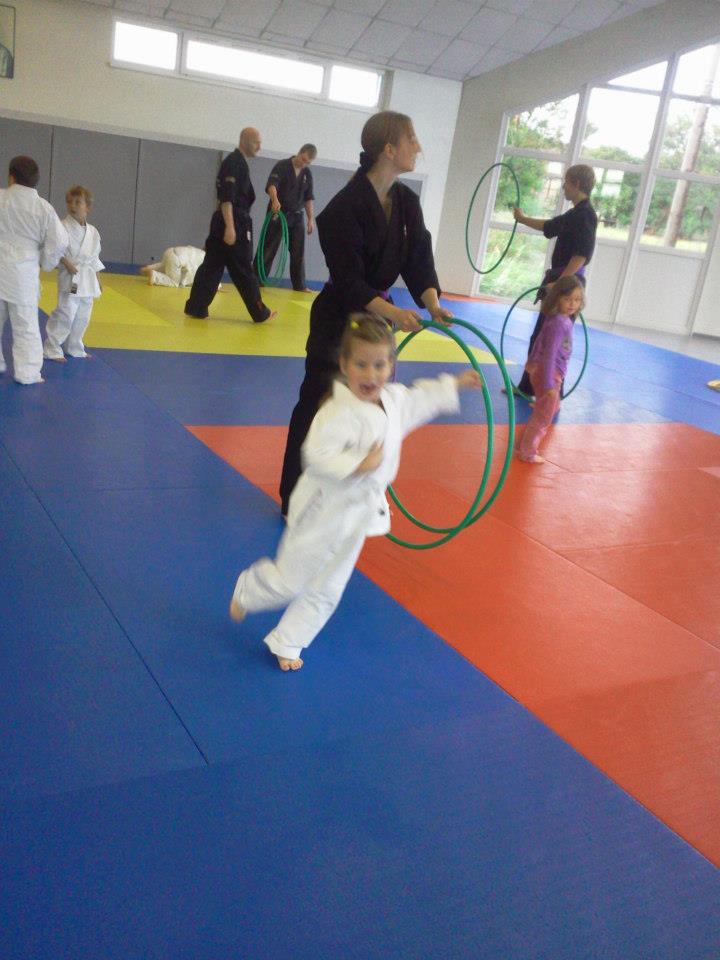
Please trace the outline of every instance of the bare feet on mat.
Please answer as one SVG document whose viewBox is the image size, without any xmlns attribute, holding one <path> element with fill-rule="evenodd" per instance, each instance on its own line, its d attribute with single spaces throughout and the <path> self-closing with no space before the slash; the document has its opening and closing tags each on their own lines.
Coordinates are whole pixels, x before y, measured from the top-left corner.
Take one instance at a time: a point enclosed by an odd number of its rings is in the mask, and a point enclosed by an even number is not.
<svg viewBox="0 0 720 960">
<path fill-rule="evenodd" d="M 290 659 L 279 656 L 277 656 L 278 663 L 282 671 L 298 671 L 303 665 L 303 659 Z"/>
<path fill-rule="evenodd" d="M 518 457 L 522 462 L 531 463 L 537 464 L 546 462 L 542 456 L 536 454 L 532 457 Z"/>
<path fill-rule="evenodd" d="M 230 603 L 229 612 L 230 617 L 234 622 L 239 623 L 245 618 L 247 611 L 232 598 Z"/>
<path fill-rule="evenodd" d="M 64 355 L 59 357 L 52 356 L 44 356 L 44 359 L 52 362 L 61 363 L 67 363 L 67 359 Z"/>
</svg>

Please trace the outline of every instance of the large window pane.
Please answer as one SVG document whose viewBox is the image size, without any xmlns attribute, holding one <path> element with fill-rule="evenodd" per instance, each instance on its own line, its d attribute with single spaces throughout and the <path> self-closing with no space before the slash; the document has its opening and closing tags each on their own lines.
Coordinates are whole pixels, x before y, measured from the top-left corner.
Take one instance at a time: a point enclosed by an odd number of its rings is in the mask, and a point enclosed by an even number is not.
<svg viewBox="0 0 720 960">
<path fill-rule="evenodd" d="M 597 237 L 626 241 L 636 204 L 640 181 L 640 174 L 621 170 L 595 167 L 596 185 L 592 194 L 592 203 L 598 215 L 598 226 Z"/>
<path fill-rule="evenodd" d="M 582 156 L 589 159 L 598 158 L 643 164 L 648 152 L 659 101 L 657 96 L 595 88 L 591 92 L 583 141 Z"/>
<path fill-rule="evenodd" d="M 168 70 L 175 70 L 177 59 L 178 33 L 117 21 L 115 25 L 113 51 L 114 60 Z"/>
<path fill-rule="evenodd" d="M 613 79 L 608 84 L 635 88 L 650 91 L 655 91 L 659 92 L 662 88 L 664 82 L 667 66 L 667 62 L 662 62 Z"/>
<path fill-rule="evenodd" d="M 688 53 L 682 56 L 679 61 L 674 84 L 674 92 L 693 96 L 709 96 L 720 97 L 720 44 L 714 44 Z"/>
<path fill-rule="evenodd" d="M 496 296 L 516 298 L 525 290 L 539 284 L 543 275 L 547 241 L 542 235 L 522 233 L 518 232 L 507 255 L 498 268 L 491 273 L 483 276 L 480 289 L 483 293 Z M 509 229 L 490 229 L 486 253 L 481 267 L 486 268 L 496 262 L 509 238 Z"/>
<path fill-rule="evenodd" d="M 684 171 L 692 171 L 709 175 L 720 175 L 720 107 L 711 107 L 706 104 L 674 99 L 669 106 L 667 121 L 660 158 L 660 166 L 665 169 Z"/>
<path fill-rule="evenodd" d="M 563 100 L 548 103 L 516 115 L 509 120 L 507 134 L 507 145 L 519 147 L 550 150 L 563 153 L 570 140 L 578 102 L 578 96 L 574 95 Z"/>
<path fill-rule="evenodd" d="M 292 59 L 256 53 L 237 48 L 227 47 L 217 44 L 191 40 L 187 44 L 186 66 L 188 70 L 225 78 L 272 86 L 319 95 L 322 89 L 324 70 L 322 66 Z"/>
<path fill-rule="evenodd" d="M 504 157 L 504 162 L 509 164 L 514 170 L 520 186 L 521 207 L 527 215 L 544 219 L 554 216 L 563 178 L 563 169 L 560 161 L 546 161 L 522 157 Z M 512 209 L 516 201 L 516 191 L 515 182 L 508 170 L 502 167 L 493 214 L 493 219 L 513 224 Z"/>
<path fill-rule="evenodd" d="M 328 95 L 329 99 L 366 107 L 374 107 L 378 104 L 382 75 L 378 72 L 352 68 L 336 65 L 331 68 L 330 82 Z"/>
<path fill-rule="evenodd" d="M 649 245 L 673 247 L 686 250 L 705 251 L 716 208 L 720 199 L 720 187 L 680 180 L 658 177 L 654 190 L 641 242 Z"/>
</svg>

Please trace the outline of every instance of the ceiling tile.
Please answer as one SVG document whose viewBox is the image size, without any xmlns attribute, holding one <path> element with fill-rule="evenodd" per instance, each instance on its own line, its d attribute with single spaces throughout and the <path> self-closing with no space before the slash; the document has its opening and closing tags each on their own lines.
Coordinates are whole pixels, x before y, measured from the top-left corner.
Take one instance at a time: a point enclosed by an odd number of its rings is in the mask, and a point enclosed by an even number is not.
<svg viewBox="0 0 720 960">
<path fill-rule="evenodd" d="M 373 17 L 378 13 L 385 4 L 386 0 L 335 0 L 335 8 L 339 10 L 344 10 L 354 12 L 358 14 Z"/>
<path fill-rule="evenodd" d="M 391 57 L 411 31 L 409 27 L 393 25 L 383 21 L 374 20 L 352 48 L 356 51 L 363 52 L 373 56 L 380 56 Z"/>
<path fill-rule="evenodd" d="M 368 27 L 371 22 L 371 18 L 342 11 L 330 10 L 327 15 L 313 33 L 311 39 L 316 42 L 339 46 L 349 49 Z"/>
<path fill-rule="evenodd" d="M 424 68 L 431 65 L 448 45 L 448 39 L 437 34 L 433 34 L 420 31 L 414 31 L 403 42 L 392 57 L 390 62 L 401 61 L 405 64 L 415 64 Z"/>
<path fill-rule="evenodd" d="M 535 0 L 526 11 L 526 15 L 534 19 L 555 24 L 561 24 L 563 20 L 573 9 L 576 6 L 577 0 Z"/>
<path fill-rule="evenodd" d="M 479 62 L 469 72 L 469 76 L 476 76 L 488 72 L 513 61 L 519 58 L 518 54 L 514 52 L 502 50 L 496 47 L 493 47 L 483 55 Z"/>
<path fill-rule="evenodd" d="M 477 7 L 467 3 L 456 0 L 440 0 L 433 7 L 428 16 L 424 18 L 420 24 L 420 29 L 441 34 L 447 36 L 454 37 L 461 32 L 463 28 L 477 13 Z"/>
<path fill-rule="evenodd" d="M 418 26 L 423 19 L 429 14 L 436 0 L 388 0 L 378 15 L 380 19 L 413 27 Z"/>
<path fill-rule="evenodd" d="M 524 13 L 534 0 L 488 0 L 486 6 L 490 9 L 494 9 L 499 11 L 517 15 Z"/>
<path fill-rule="evenodd" d="M 185 14 L 205 19 L 215 20 L 222 11 L 225 6 L 225 0 L 168 0 L 162 0 L 163 5 L 167 8 L 167 16 L 171 16 L 176 13 Z"/>
<path fill-rule="evenodd" d="M 463 40 L 454 40 L 432 65 L 434 73 L 436 68 L 445 71 L 444 75 L 452 74 L 453 78 L 460 79 L 466 76 L 468 72 L 481 58 L 485 52 L 481 47 Z"/>
<path fill-rule="evenodd" d="M 327 13 L 327 8 L 317 4 L 306 2 L 306 0 L 284 0 L 267 25 L 267 32 L 273 34 L 287 37 L 297 41 L 304 41 L 310 37 Z"/>
<path fill-rule="evenodd" d="M 536 50 L 545 49 L 574 38 L 578 36 L 578 31 L 574 31 L 568 30 L 561 26 L 554 28 L 552 32 L 536 47 Z"/>
<path fill-rule="evenodd" d="M 501 48 L 516 51 L 522 53 L 528 53 L 537 47 L 540 42 L 552 32 L 553 28 L 551 24 L 522 17 L 498 40 L 498 44 Z"/>
<path fill-rule="evenodd" d="M 487 45 L 492 44 L 509 29 L 516 21 L 516 16 L 485 7 L 472 19 L 462 32 L 462 39 Z"/>
<path fill-rule="evenodd" d="M 223 11 L 215 25 L 218 30 L 227 30 L 248 35 L 258 36 L 267 25 L 280 5 L 280 0 L 228 0 Z"/>
<path fill-rule="evenodd" d="M 349 45 L 343 46 L 337 46 L 316 41 L 312 38 L 305 43 L 304 49 L 332 58 L 345 58 L 349 50 Z"/>
<path fill-rule="evenodd" d="M 576 29 L 583 32 L 590 31 L 602 25 L 610 15 L 616 12 L 620 4 L 614 0 L 580 0 L 572 12 L 562 21 L 562 26 L 568 29 Z"/>
</svg>

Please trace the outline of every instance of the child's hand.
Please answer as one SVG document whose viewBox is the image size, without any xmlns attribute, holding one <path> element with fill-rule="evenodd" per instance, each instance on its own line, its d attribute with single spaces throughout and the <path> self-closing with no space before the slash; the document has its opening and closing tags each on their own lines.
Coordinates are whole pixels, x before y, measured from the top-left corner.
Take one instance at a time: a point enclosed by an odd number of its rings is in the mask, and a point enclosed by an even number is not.
<svg viewBox="0 0 720 960">
<path fill-rule="evenodd" d="M 63 263 L 65 267 L 68 271 L 73 276 L 78 273 L 78 267 L 72 261 L 67 258 L 63 258 Z"/>
<path fill-rule="evenodd" d="M 456 377 L 458 390 L 467 389 L 480 389 L 482 385 L 482 381 L 478 372 L 473 369 L 470 369 L 463 372 Z"/>
<path fill-rule="evenodd" d="M 355 470 L 355 474 L 361 474 L 375 470 L 380 464 L 382 460 L 384 447 L 383 442 L 377 442 L 371 449 L 367 455 Z"/>
</svg>

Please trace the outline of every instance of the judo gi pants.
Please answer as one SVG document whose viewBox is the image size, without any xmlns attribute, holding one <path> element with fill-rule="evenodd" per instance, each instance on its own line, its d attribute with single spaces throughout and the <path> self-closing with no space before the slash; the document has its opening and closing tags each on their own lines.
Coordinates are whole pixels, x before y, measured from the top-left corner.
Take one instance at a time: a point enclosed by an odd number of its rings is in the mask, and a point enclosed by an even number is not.
<svg viewBox="0 0 720 960">
<path fill-rule="evenodd" d="M 560 391 L 562 381 L 560 377 L 556 378 L 556 389 L 545 392 L 541 397 L 537 394 L 538 384 L 530 377 L 532 391 L 536 397 L 535 406 L 517 448 L 518 455 L 521 460 L 530 461 L 537 455 L 539 446 L 551 423 L 561 406 Z"/>
<path fill-rule="evenodd" d="M 66 293 L 59 293 L 57 306 L 48 319 L 46 327 L 46 337 L 43 347 L 44 356 L 48 359 L 62 359 L 65 353 L 74 357 L 86 357 L 86 353 L 83 341 L 83 337 L 90 321 L 94 301 L 94 297 L 81 297 Z"/>
<path fill-rule="evenodd" d="M 298 401 L 292 413 L 289 426 L 280 485 L 281 510 L 284 515 L 288 513 L 289 499 L 302 471 L 301 448 L 306 437 L 313 419 L 323 399 L 332 387 L 332 383 L 338 372 L 338 365 L 333 361 L 307 356 L 305 368 L 306 374 L 300 388 Z"/>
<path fill-rule="evenodd" d="M 309 520 L 287 528 L 280 542 L 276 559 L 263 558 L 241 573 L 233 595 L 236 602 L 248 612 L 257 612 L 285 607 L 285 611 L 278 624 L 263 640 L 276 656 L 295 660 L 321 630 L 337 607 L 354 568 L 365 539 L 365 525 L 336 542 L 325 524 L 313 524 L 311 516 L 304 519 Z"/>
<path fill-rule="evenodd" d="M 290 277 L 293 290 L 301 291 L 306 288 L 306 282 L 304 262 L 305 224 L 303 214 L 300 212 L 286 216 L 288 228 L 289 240 Z M 277 254 L 281 239 L 281 226 L 278 218 L 274 218 L 269 224 L 266 233 L 263 254 L 265 275 L 270 276 L 272 264 Z"/>
<path fill-rule="evenodd" d="M 14 379 L 20 384 L 31 384 L 42 381 L 41 371 L 43 360 L 42 338 L 40 333 L 38 309 L 37 303 L 27 304 L 16 304 L 0 300 L 0 339 L 6 322 L 9 317 L 12 330 L 12 349 L 14 368 Z M 7 368 L 0 349 L 0 373 Z"/>
<path fill-rule="evenodd" d="M 237 242 L 230 246 L 220 238 L 211 235 L 207 239 L 205 247 L 205 259 L 196 272 L 190 295 L 185 307 L 186 314 L 200 318 L 207 317 L 209 307 L 216 294 L 226 267 L 234 284 L 238 290 L 248 312 L 254 322 L 261 322 L 267 319 L 271 312 L 262 300 L 258 283 L 252 264 L 252 239 L 248 235 L 249 231 L 237 228 Z"/>
</svg>

